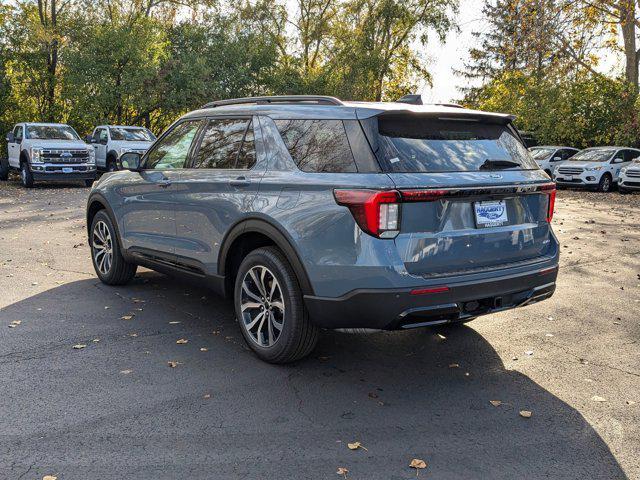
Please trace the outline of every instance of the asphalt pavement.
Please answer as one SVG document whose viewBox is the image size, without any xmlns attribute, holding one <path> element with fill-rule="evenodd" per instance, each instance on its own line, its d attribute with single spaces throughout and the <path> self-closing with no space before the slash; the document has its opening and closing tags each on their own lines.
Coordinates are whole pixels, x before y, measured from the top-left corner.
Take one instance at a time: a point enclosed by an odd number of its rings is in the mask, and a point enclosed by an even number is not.
<svg viewBox="0 0 640 480">
<path fill-rule="evenodd" d="M 141 268 L 131 285 L 116 288 L 102 285 L 93 274 L 85 232 L 84 207 L 88 189 L 71 185 L 22 189 L 16 180 L 0 183 L 0 479 L 38 479 L 54 474 L 59 480 L 116 479 L 406 479 L 514 479 L 519 478 L 640 479 L 640 194 L 630 196 L 563 191 L 558 196 L 554 225 L 563 247 L 558 289 L 551 301 L 480 318 L 463 327 L 356 335 L 326 331 L 310 358 L 289 366 L 274 366 L 259 361 L 246 347 L 234 319 L 231 305 L 207 290 Z M 409 466 L 413 459 L 423 460 L 427 467 L 418 471 Z M 356 441 L 365 448 L 348 449 Z"/>
</svg>

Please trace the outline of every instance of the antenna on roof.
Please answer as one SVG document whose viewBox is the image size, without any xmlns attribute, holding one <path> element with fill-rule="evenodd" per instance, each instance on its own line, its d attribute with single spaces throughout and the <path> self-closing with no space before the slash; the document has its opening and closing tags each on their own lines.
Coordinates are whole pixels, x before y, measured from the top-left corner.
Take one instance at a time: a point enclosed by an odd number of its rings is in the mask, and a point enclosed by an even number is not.
<svg viewBox="0 0 640 480">
<path fill-rule="evenodd" d="M 423 105 L 422 96 L 419 94 L 407 94 L 409 95 L 405 95 L 396 101 L 399 103 L 403 103 L 415 105 Z"/>
</svg>

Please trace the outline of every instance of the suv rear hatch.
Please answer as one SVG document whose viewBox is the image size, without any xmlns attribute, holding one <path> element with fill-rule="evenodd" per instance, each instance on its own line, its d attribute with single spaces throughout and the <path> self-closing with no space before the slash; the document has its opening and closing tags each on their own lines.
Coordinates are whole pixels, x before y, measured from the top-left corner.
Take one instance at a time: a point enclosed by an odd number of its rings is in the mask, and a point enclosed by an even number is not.
<svg viewBox="0 0 640 480">
<path fill-rule="evenodd" d="M 555 196 L 555 185 L 548 181 L 530 155 L 507 117 L 496 117 L 460 115 L 442 117 L 403 112 L 390 112 L 360 121 L 382 168 L 393 181 L 399 193 L 400 203 L 398 229 L 394 242 L 408 272 L 414 275 L 427 276 L 449 275 L 494 269 L 539 261 L 557 247 L 551 236 L 550 224 Z"/>
</svg>

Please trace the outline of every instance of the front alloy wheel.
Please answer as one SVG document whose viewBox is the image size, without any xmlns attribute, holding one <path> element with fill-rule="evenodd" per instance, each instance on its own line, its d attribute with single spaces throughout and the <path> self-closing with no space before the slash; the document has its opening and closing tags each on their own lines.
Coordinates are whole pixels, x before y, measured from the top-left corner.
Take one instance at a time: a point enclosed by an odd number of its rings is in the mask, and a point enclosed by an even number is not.
<svg viewBox="0 0 640 480">
<path fill-rule="evenodd" d="M 104 221 L 99 221 L 94 225 L 92 242 L 93 254 L 96 267 L 101 274 L 108 275 L 113 262 L 113 242 L 107 226 Z"/>
<path fill-rule="evenodd" d="M 253 267 L 246 273 L 242 282 L 241 304 L 242 320 L 250 339 L 261 347 L 271 347 L 277 342 L 282 331 L 285 318 L 285 305 L 282 290 L 274 274 L 265 266 L 259 265 Z"/>
<path fill-rule="evenodd" d="M 99 210 L 92 220 L 90 234 L 90 245 L 93 263 L 96 274 L 103 283 L 110 285 L 123 285 L 133 278 L 136 272 L 137 265 L 129 262 L 123 257 L 117 237 L 117 231 L 114 226 L 114 224 L 106 210 Z"/>
</svg>

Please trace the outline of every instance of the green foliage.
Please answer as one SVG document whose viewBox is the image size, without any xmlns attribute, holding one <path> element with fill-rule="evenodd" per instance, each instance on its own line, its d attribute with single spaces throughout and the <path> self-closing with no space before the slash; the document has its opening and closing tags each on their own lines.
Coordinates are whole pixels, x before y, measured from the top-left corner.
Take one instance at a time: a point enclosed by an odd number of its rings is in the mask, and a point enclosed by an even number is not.
<svg viewBox="0 0 640 480">
<path fill-rule="evenodd" d="M 636 98 L 635 89 L 624 81 L 586 74 L 573 78 L 555 78 L 548 76 L 540 79 L 517 72 L 506 72 L 475 92 L 477 96 L 468 105 L 485 110 L 504 111 L 517 115 L 516 125 L 522 130 L 534 132 L 540 144 L 554 144 L 569 145 L 581 148 L 606 144 L 638 145 L 637 118 L 638 110 L 632 99 Z"/>
<path fill-rule="evenodd" d="M 416 47 L 426 47 L 428 30 L 442 37 L 451 28 L 457 0 L 298 0 L 296 7 L 284 0 L 247 0 L 239 4 L 218 4 L 213 0 L 23 0 L 11 5 L 0 5 L 0 46 L 6 45 L 0 71 L 0 105 L 11 104 L 2 117 L 4 130 L 16 121 L 51 120 L 69 122 L 84 134 L 101 123 L 142 124 L 159 132 L 180 115 L 214 99 L 263 94 L 330 94 L 349 99 L 398 98 L 431 78 Z"/>
</svg>

